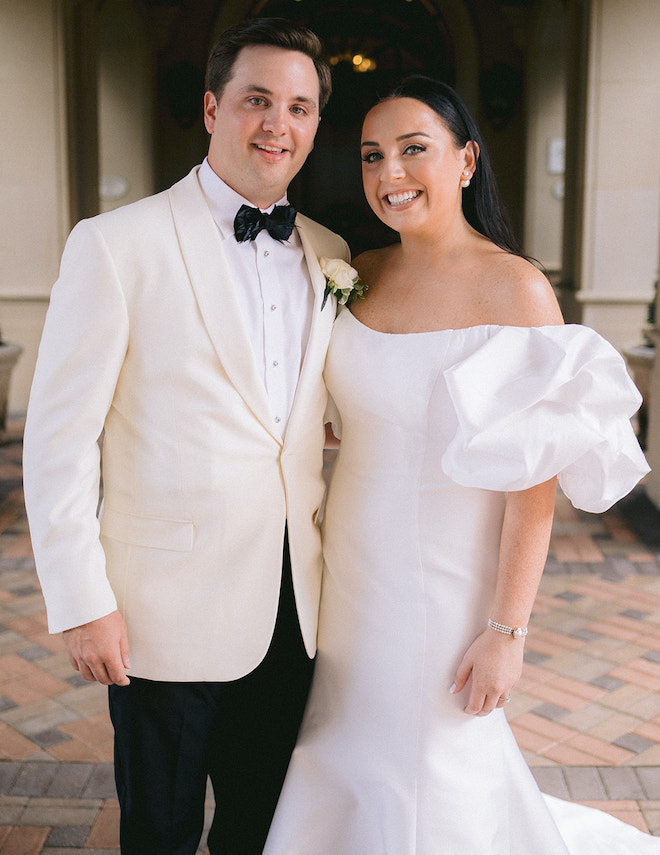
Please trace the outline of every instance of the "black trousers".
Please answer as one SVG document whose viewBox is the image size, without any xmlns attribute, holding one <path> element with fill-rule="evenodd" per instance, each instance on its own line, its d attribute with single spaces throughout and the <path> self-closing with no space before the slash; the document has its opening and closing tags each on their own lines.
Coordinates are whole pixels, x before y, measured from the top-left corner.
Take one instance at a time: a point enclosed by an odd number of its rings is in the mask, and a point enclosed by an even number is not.
<svg viewBox="0 0 660 855">
<path fill-rule="evenodd" d="M 211 778 L 216 804 L 215 817 L 207 840 L 211 855 L 261 855 L 303 713 L 314 666 L 304 650 L 295 606 L 288 548 L 285 542 L 282 585 L 276 627 L 268 653 L 256 670 L 240 680 L 222 683 L 192 682 L 159 682 L 133 678 L 127 687 L 109 686 L 110 713 L 115 730 L 115 776 L 121 811 L 120 839 L 122 855 L 195 855 L 202 834 L 207 777 Z"/>
</svg>

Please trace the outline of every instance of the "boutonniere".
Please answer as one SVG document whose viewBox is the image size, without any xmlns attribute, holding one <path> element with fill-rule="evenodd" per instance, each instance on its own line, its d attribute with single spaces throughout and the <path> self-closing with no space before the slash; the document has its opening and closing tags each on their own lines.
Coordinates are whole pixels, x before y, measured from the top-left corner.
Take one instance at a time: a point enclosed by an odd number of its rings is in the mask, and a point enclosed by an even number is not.
<svg viewBox="0 0 660 855">
<path fill-rule="evenodd" d="M 325 305 L 328 297 L 331 293 L 335 295 L 340 305 L 346 305 L 354 299 L 364 297 L 368 286 L 364 284 L 353 267 L 342 259 L 321 257 L 319 260 L 320 268 L 326 279 L 326 285 L 321 310 Z"/>
</svg>

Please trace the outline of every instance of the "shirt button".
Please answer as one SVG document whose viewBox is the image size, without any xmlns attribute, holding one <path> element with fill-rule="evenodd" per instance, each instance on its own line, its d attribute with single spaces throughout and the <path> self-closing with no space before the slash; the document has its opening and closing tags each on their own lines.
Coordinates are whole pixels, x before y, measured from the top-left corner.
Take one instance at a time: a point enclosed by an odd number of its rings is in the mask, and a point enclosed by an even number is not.
<svg viewBox="0 0 660 855">
<path fill-rule="evenodd" d="M 271 253 L 267 250 L 263 252 L 264 256 L 264 257 L 268 257 L 270 254 Z"/>
<path fill-rule="evenodd" d="M 270 307 L 271 312 L 272 311 L 275 311 L 277 308 L 278 307 L 274 304 L 273 303 Z"/>
<path fill-rule="evenodd" d="M 274 366 L 272 367 L 277 367 L 279 364 L 280 363 L 276 360 L 274 360 L 272 364 Z"/>
<path fill-rule="evenodd" d="M 278 416 L 276 416 L 274 420 L 275 420 L 275 422 L 279 424 L 280 422 L 280 417 Z"/>
</svg>

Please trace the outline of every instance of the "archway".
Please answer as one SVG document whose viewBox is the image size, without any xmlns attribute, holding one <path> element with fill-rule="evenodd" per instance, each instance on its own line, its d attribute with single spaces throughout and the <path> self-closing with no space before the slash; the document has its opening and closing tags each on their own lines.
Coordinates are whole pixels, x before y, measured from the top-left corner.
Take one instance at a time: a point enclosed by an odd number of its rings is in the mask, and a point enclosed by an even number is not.
<svg viewBox="0 0 660 855">
<path fill-rule="evenodd" d="M 227 26 L 255 16 L 278 16 L 305 23 L 320 35 L 334 63 L 334 93 L 321 122 L 316 147 L 299 177 L 292 184 L 290 197 L 304 212 L 346 235 L 354 251 L 393 240 L 373 216 L 362 197 L 358 149 L 359 127 L 363 113 L 405 73 L 423 71 L 455 85 L 476 119 L 489 148 L 496 175 L 517 232 L 522 231 L 525 172 L 523 167 L 525 128 L 522 107 L 524 54 L 518 37 L 524 26 L 516 30 L 496 0 L 481 0 L 477 7 L 467 0 L 285 0 L 199 0 L 192 8 L 179 1 L 165 24 L 153 30 L 168 33 L 167 45 L 159 52 L 158 163 L 157 187 L 166 188 L 204 157 L 208 140 L 199 117 L 204 60 L 213 41 Z M 150 14 L 154 22 L 164 23 L 163 7 L 151 5 Z M 518 19 L 528 25 L 532 1 L 527 0 Z M 358 55 L 370 61 L 352 63 Z"/>
<path fill-rule="evenodd" d="M 359 144 L 362 119 L 368 109 L 407 73 L 425 73 L 454 85 L 456 76 L 454 46 L 442 16 L 430 5 L 413 2 L 382 3 L 308 0 L 303 4 L 290 0 L 267 0 L 256 5 L 253 14 L 298 20 L 318 34 L 324 44 L 333 72 L 333 94 L 323 114 L 314 150 L 290 188 L 290 200 L 311 216 L 346 237 L 355 255 L 366 248 L 393 242 L 394 236 L 371 212 L 362 194 Z"/>
</svg>

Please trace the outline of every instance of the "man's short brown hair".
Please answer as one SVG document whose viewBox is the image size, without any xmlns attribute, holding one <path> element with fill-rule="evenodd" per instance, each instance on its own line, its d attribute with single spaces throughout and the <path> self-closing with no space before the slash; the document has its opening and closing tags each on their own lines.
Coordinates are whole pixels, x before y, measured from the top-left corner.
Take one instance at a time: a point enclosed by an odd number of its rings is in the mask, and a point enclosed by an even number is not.
<svg viewBox="0 0 660 855">
<path fill-rule="evenodd" d="M 305 26 L 281 18 L 261 18 L 247 21 L 231 27 L 224 31 L 214 45 L 210 53 L 205 76 L 205 91 L 211 91 L 219 101 L 226 84 L 231 79 L 234 63 L 242 48 L 252 45 L 268 45 L 305 54 L 313 61 L 319 80 L 319 112 L 324 108 L 331 94 L 331 75 L 329 66 L 323 58 L 323 49 L 319 38 Z"/>
</svg>

